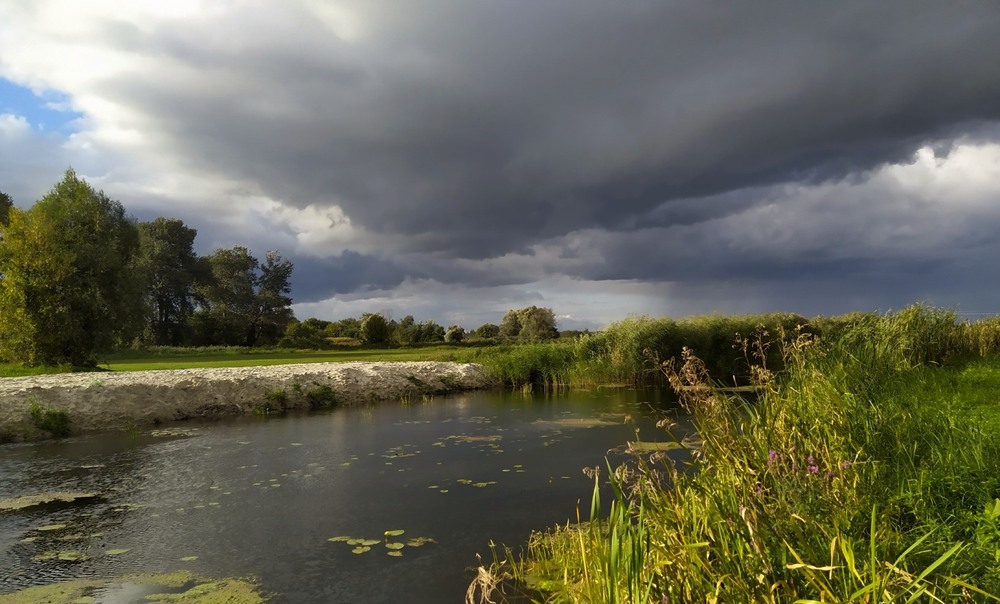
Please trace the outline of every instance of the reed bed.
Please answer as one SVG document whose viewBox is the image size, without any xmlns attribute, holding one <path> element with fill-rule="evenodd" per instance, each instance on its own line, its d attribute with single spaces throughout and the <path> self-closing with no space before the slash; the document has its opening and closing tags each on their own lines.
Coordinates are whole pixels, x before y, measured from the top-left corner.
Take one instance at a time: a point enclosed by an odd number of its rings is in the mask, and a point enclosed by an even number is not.
<svg viewBox="0 0 1000 604">
<path fill-rule="evenodd" d="M 661 368 L 693 417 L 699 440 L 672 433 L 677 446 L 689 449 L 689 461 L 679 462 L 663 452 L 637 453 L 635 461 L 607 470 L 602 479 L 610 482 L 615 497 L 606 512 L 601 512 L 597 486 L 589 520 L 533 534 L 523 558 L 507 551 L 492 565 L 488 576 L 504 578 L 487 597 L 503 602 L 516 595 L 538 602 L 1000 602 L 1000 456 L 996 432 L 983 424 L 966 422 L 956 405 L 954 364 L 996 353 L 996 323 L 958 324 L 953 313 L 920 305 L 883 315 L 861 314 L 798 330 L 795 338 L 779 341 L 783 362 L 778 373 L 766 367 L 775 350 L 764 341 L 749 347 L 748 357 L 760 363 L 752 374 L 761 394 L 752 402 L 714 390 L 708 366 L 689 351 Z"/>
</svg>

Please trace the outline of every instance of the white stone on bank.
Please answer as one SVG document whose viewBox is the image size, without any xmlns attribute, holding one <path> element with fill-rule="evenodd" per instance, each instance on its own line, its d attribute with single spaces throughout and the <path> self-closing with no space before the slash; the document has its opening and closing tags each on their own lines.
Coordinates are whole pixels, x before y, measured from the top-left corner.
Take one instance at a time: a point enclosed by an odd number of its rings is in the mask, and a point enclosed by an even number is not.
<svg viewBox="0 0 1000 604">
<path fill-rule="evenodd" d="M 65 411 L 69 416 L 73 432 L 124 429 L 129 426 L 147 427 L 154 424 L 192 418 L 247 414 L 268 403 L 267 393 L 283 390 L 287 395 L 286 408 L 309 408 L 309 400 L 302 394 L 312 388 L 328 386 L 338 406 L 484 388 L 493 386 L 480 365 L 448 362 L 348 362 L 296 364 L 249 367 L 60 374 L 0 379 L 0 431 L 30 422 L 30 409 L 33 403 L 54 411 Z"/>
</svg>

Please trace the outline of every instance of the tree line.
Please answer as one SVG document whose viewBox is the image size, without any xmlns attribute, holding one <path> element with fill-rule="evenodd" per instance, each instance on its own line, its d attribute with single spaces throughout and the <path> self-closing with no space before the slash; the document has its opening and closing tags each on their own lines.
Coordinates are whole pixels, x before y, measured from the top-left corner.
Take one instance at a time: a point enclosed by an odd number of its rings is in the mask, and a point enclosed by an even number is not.
<svg viewBox="0 0 1000 604">
<path fill-rule="evenodd" d="M 496 342 L 540 341 L 558 338 L 560 334 L 556 327 L 556 317 L 551 309 L 533 306 L 520 309 L 511 309 L 506 312 L 500 325 L 486 323 L 468 332 L 462 326 L 452 325 L 446 328 L 430 320 L 418 322 L 410 314 L 397 321 L 379 313 L 366 313 L 358 318 L 349 318 L 333 321 L 310 318 L 303 321 L 293 320 L 278 343 L 280 347 L 319 349 L 361 344 L 372 346 L 407 346 L 431 343 Z"/>
<path fill-rule="evenodd" d="M 127 214 L 121 203 L 89 185 L 70 168 L 59 183 L 28 210 L 17 209 L 8 195 L 0 192 L 0 357 L 1 361 L 31 365 L 93 366 L 99 353 L 134 343 L 161 345 L 257 345 L 277 343 L 292 320 L 290 280 L 294 265 L 272 250 L 260 261 L 244 246 L 217 250 L 202 258 L 193 251 L 197 231 L 176 219 L 160 217 L 150 222 L 139 222 Z"/>
</svg>

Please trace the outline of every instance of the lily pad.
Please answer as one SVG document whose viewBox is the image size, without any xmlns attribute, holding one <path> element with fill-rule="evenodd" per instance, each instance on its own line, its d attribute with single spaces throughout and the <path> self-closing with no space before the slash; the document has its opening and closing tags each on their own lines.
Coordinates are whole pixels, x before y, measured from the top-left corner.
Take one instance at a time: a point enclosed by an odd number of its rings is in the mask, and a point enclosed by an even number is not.
<svg viewBox="0 0 1000 604">
<path fill-rule="evenodd" d="M 406 542 L 406 546 L 411 547 L 421 547 L 429 543 L 436 543 L 435 539 L 428 537 L 415 537 L 410 539 Z"/>
<path fill-rule="evenodd" d="M 384 532 L 385 537 L 386 536 L 398 536 L 404 534 L 405 530 L 401 529 L 396 529 L 392 530 L 388 530 Z"/>
<path fill-rule="evenodd" d="M 386 548 L 392 550 L 401 550 L 405 545 L 404 543 L 392 542 L 387 542 L 385 545 Z"/>
<path fill-rule="evenodd" d="M 119 548 L 115 549 L 109 549 L 104 551 L 104 555 L 113 556 L 120 555 L 130 551 L 130 548 Z"/>
<path fill-rule="evenodd" d="M 69 534 L 65 534 L 58 537 L 58 540 L 66 542 L 71 541 L 81 541 L 85 539 L 86 535 L 79 533 L 73 533 Z"/>
<path fill-rule="evenodd" d="M 352 553 L 357 554 L 362 554 L 367 552 L 371 550 L 371 547 L 365 546 L 360 546 L 353 549 L 352 548 Z"/>
<path fill-rule="evenodd" d="M 366 539 L 361 542 L 361 545 L 367 547 L 375 545 L 377 545 L 380 541 L 376 539 Z"/>
<path fill-rule="evenodd" d="M 50 525 L 39 526 L 36 530 L 45 532 L 52 531 L 60 530 L 64 529 L 68 525 L 62 524 L 48 524 Z"/>
<path fill-rule="evenodd" d="M 397 551 L 393 550 L 392 551 L 388 551 L 387 554 L 389 556 L 398 557 L 402 557 L 402 554 L 403 555 L 401 551 Z"/>
<path fill-rule="evenodd" d="M 336 536 L 328 539 L 328 541 L 333 542 L 350 542 L 352 538 L 353 537 L 347 536 L 342 536 Z"/>
<path fill-rule="evenodd" d="M 198 556 L 194 555 L 190 556 L 181 557 L 179 560 L 183 562 L 190 562 L 194 561 L 198 559 Z"/>
<path fill-rule="evenodd" d="M 57 560 L 67 562 L 82 562 L 89 558 L 81 552 L 74 550 L 69 550 L 57 551 L 49 550 L 35 556 L 32 559 L 36 561 L 46 561 Z"/>
</svg>

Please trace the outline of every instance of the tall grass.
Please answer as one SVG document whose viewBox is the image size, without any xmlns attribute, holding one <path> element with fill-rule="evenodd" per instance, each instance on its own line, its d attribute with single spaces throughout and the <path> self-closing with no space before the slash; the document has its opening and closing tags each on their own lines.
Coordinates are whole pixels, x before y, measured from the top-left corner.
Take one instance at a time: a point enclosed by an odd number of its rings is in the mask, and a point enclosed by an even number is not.
<svg viewBox="0 0 1000 604">
<path fill-rule="evenodd" d="M 805 333 L 785 347 L 783 371 L 777 380 L 768 370 L 755 373 L 762 394 L 752 403 L 712 389 L 707 366 L 687 351 L 680 365 L 666 365 L 663 370 L 692 415 L 701 442 L 691 448 L 693 472 L 661 455 L 615 469 L 611 476 L 616 496 L 608 519 L 564 527 L 532 536 L 527 558 L 514 563 L 508 572 L 540 591 L 539 601 L 610 602 L 955 602 L 1000 601 L 991 594 L 1000 594 L 1000 445 L 992 432 L 958 421 L 951 401 L 955 374 L 938 364 L 980 353 L 977 327 L 958 325 L 949 312 L 918 306 L 881 316 L 865 315 L 828 327 L 822 341 Z M 761 346 L 758 358 L 769 358 L 774 352 Z"/>
<path fill-rule="evenodd" d="M 554 388 L 568 384 L 573 366 L 575 362 L 574 348 L 572 343 L 557 341 L 557 342 L 508 345 L 477 349 L 465 357 L 466 360 L 482 364 L 494 379 L 510 387 L 537 386 L 545 388 Z"/>
<path fill-rule="evenodd" d="M 782 338 L 792 337 L 807 321 L 800 316 L 787 314 L 732 316 L 706 316 L 677 321 L 667 318 L 634 317 L 612 324 L 602 332 L 584 335 L 570 341 L 492 347 L 475 351 L 460 358 L 483 364 L 501 382 L 517 388 L 525 384 L 645 384 L 665 381 L 655 359 L 679 355 L 684 346 L 693 349 L 710 363 L 713 373 L 731 385 L 747 380 L 750 372 L 749 351 L 741 344 L 757 339 L 776 342 Z M 775 354 L 771 361 L 780 365 L 780 355 Z"/>
</svg>

